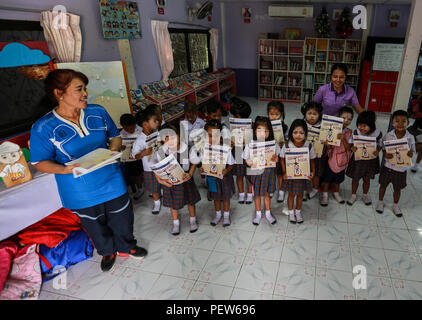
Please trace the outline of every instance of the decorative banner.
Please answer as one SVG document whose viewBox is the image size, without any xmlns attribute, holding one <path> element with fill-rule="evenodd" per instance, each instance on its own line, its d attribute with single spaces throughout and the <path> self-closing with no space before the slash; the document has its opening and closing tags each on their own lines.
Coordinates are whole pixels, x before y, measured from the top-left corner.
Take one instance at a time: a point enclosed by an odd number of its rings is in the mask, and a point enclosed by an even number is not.
<svg viewBox="0 0 422 320">
<path fill-rule="evenodd" d="M 393 154 L 393 159 L 387 159 L 393 167 L 412 167 L 412 160 L 407 154 L 410 149 L 409 148 L 408 142 L 406 138 L 401 139 L 384 141 L 384 145 L 387 153 Z"/>
<path fill-rule="evenodd" d="M 156 4 L 158 8 L 158 14 L 164 15 L 165 14 L 164 12 L 164 8 L 167 4 L 167 0 L 156 0 Z"/>
<path fill-rule="evenodd" d="M 323 150 L 324 145 L 320 142 L 320 128 L 315 127 L 311 125 L 308 125 L 308 131 L 307 140 L 312 144 L 317 157 L 317 158 L 321 158 Z"/>
<path fill-rule="evenodd" d="M 100 8 L 101 20 L 103 31 L 103 35 L 105 39 L 134 39 L 142 37 L 140 26 L 140 19 L 137 2 L 112 0 L 99 0 Z"/>
<path fill-rule="evenodd" d="M 276 167 L 276 162 L 271 161 L 272 156 L 275 154 L 275 148 L 276 144 L 275 139 L 271 141 L 263 142 L 253 142 L 249 144 L 250 159 L 253 163 L 250 169 L 263 169 L 267 168 Z"/>
<path fill-rule="evenodd" d="M 227 161 L 230 150 L 229 146 L 221 145 L 215 145 L 205 144 L 202 162 L 202 168 L 204 169 L 204 173 L 208 176 L 212 176 L 221 179 L 224 177 L 222 173 L 226 166 Z"/>
<path fill-rule="evenodd" d="M 9 188 L 23 183 L 28 181 L 32 179 L 32 176 L 22 150 L 18 144 L 7 141 L 0 144 L 0 176 L 5 184 L 6 188 Z"/>
<path fill-rule="evenodd" d="M 342 133 L 344 119 L 342 118 L 327 115 L 323 114 L 322 119 L 320 131 L 320 143 L 324 143 L 326 140 L 329 145 L 340 146 L 340 139 L 337 138 L 339 133 Z"/>
<path fill-rule="evenodd" d="M 153 172 L 158 175 L 161 179 L 168 180 L 174 185 L 182 184 L 183 180 L 183 176 L 184 172 L 182 168 L 172 153 L 170 155 L 161 161 L 156 164 L 150 166 Z"/>
<path fill-rule="evenodd" d="M 244 21 L 244 23 L 249 23 L 251 22 L 252 10 L 251 8 L 242 8 L 242 14 Z"/>
<path fill-rule="evenodd" d="M 355 155 L 355 160 L 369 160 L 374 159 L 376 158 L 373 153 L 375 152 L 376 148 L 376 137 L 370 137 L 357 135 L 353 135 L 353 139 L 354 145 L 357 149 L 358 150 L 354 153 Z"/>
<path fill-rule="evenodd" d="M 286 148 L 285 156 L 286 166 L 286 173 L 288 179 L 307 179 L 310 175 L 310 171 L 309 148 Z"/>
<path fill-rule="evenodd" d="M 271 121 L 272 126 L 274 135 L 274 139 L 276 140 L 279 145 L 285 142 L 285 139 L 283 130 L 282 121 L 280 120 L 275 120 Z"/>
</svg>

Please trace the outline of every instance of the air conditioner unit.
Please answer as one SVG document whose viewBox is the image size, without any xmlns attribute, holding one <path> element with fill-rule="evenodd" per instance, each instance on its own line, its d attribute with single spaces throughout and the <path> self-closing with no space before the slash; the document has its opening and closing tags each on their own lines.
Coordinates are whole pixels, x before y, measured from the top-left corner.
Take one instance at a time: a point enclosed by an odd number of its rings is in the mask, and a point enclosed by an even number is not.
<svg viewBox="0 0 422 320">
<path fill-rule="evenodd" d="M 297 18 L 313 18 L 313 5 L 269 5 L 268 8 L 268 15 L 271 17 L 276 17 Z"/>
</svg>

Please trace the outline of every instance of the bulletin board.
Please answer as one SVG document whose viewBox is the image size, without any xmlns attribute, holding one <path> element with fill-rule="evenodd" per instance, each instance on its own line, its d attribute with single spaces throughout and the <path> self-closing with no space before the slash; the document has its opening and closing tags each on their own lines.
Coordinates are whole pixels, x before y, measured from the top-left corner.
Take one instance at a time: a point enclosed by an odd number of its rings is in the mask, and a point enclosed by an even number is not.
<svg viewBox="0 0 422 320">
<path fill-rule="evenodd" d="M 400 70 L 404 48 L 404 44 L 390 43 L 377 43 L 375 47 L 375 51 L 374 56 L 373 65 L 372 69 L 379 71 L 391 71 L 396 72 L 400 71 Z"/>
</svg>

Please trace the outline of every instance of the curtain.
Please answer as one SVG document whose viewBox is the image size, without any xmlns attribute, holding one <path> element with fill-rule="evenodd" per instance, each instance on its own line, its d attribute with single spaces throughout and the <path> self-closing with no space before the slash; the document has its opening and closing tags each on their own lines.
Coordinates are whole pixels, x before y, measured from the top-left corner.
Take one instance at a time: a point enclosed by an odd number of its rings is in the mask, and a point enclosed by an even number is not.
<svg viewBox="0 0 422 320">
<path fill-rule="evenodd" d="M 210 36 L 210 49 L 213 61 L 213 71 L 215 71 L 217 70 L 217 66 L 218 48 L 218 29 L 212 28 L 209 30 Z"/>
<path fill-rule="evenodd" d="M 151 20 L 152 36 L 153 34 L 154 43 L 161 69 L 162 73 L 162 79 L 167 86 L 168 84 L 168 78 L 174 68 L 174 63 L 173 56 L 172 45 L 168 28 L 168 21 L 163 21 Z"/>
<path fill-rule="evenodd" d="M 52 57 L 56 58 L 57 62 L 80 62 L 82 41 L 81 30 L 79 25 L 80 17 L 76 15 L 62 12 L 43 11 L 41 14 L 41 25 L 44 30 L 44 35 L 48 45 Z"/>
</svg>

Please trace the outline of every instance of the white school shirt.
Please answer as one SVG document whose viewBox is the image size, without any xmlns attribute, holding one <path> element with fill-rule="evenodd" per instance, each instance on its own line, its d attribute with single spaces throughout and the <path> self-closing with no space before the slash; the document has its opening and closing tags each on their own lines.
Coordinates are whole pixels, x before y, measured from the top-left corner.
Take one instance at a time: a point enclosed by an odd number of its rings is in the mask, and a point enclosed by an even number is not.
<svg viewBox="0 0 422 320">
<path fill-rule="evenodd" d="M 136 155 L 140 153 L 144 150 L 146 149 L 146 140 L 147 134 L 146 136 L 144 132 L 140 132 L 142 133 L 138 136 L 133 145 L 131 155 L 134 159 Z M 144 156 L 142 159 L 143 167 L 144 171 L 149 172 L 153 171 L 150 167 L 150 165 L 154 164 L 153 157 L 149 160 L 148 159 L 149 156 Z"/>
<path fill-rule="evenodd" d="M 248 160 L 250 157 L 250 151 L 249 144 L 247 144 L 246 146 L 245 144 L 244 152 L 243 150 L 242 157 L 243 159 Z M 281 150 L 279 145 L 277 144 L 279 143 L 275 143 L 275 153 L 278 157 L 279 155 Z M 251 143 L 258 142 L 253 140 L 252 140 Z"/>
<path fill-rule="evenodd" d="M 406 138 L 411 152 L 416 153 L 415 142 L 414 136 L 411 134 L 406 130 L 406 132 L 403 138 Z M 395 132 L 394 128 L 393 130 L 387 133 L 382 139 L 382 147 L 384 151 L 385 149 L 384 141 L 396 140 L 398 139 Z M 408 167 L 393 167 L 388 160 L 389 159 L 385 159 L 384 164 L 384 166 L 395 171 L 399 172 L 403 172 L 407 171 Z"/>
<path fill-rule="evenodd" d="M 198 153 L 196 148 L 197 147 L 193 146 L 190 151 L 189 156 L 190 161 L 192 164 L 196 164 L 196 165 L 202 162 L 202 161 L 204 149 L 203 147 L 200 153 Z M 228 153 L 227 161 L 226 165 L 234 165 L 235 163 L 235 161 L 230 149 L 229 148 Z"/>
<path fill-rule="evenodd" d="M 193 141 L 191 141 L 190 142 L 189 137 L 192 131 L 196 129 L 200 129 L 204 128 L 205 124 L 205 121 L 199 117 L 198 116 L 193 124 L 190 121 L 186 120 L 187 119 L 181 121 L 180 125 L 181 129 L 183 127 L 186 131 L 186 127 L 187 129 L 186 139 L 188 139 L 188 144 L 189 148 L 193 145 Z"/>
<path fill-rule="evenodd" d="M 373 137 L 377 138 L 377 147 L 382 147 L 382 140 L 380 137 L 378 140 L 378 138 L 380 135 L 380 133 L 382 138 L 382 134 L 381 131 L 377 129 L 373 132 L 371 134 L 367 135 L 362 134 L 358 128 L 356 128 L 356 134 L 354 130 L 351 136 L 348 141 L 348 143 L 353 145 L 354 141 L 353 139 L 353 135 L 356 135 L 357 132 L 357 135 L 369 137 Z"/>
<path fill-rule="evenodd" d="M 289 148 L 297 148 L 292 141 L 289 141 L 288 144 L 284 144 L 279 154 L 280 158 L 285 158 L 286 149 Z M 316 157 L 316 156 L 313 145 L 312 144 L 310 150 L 309 148 L 310 142 L 308 141 L 306 141 L 302 148 L 308 148 L 309 150 L 309 158 L 311 159 L 315 159 Z"/>
<path fill-rule="evenodd" d="M 121 134 L 122 141 L 135 139 L 142 133 L 142 129 L 140 126 L 136 125 L 134 133 L 132 134 L 123 129 L 120 132 L 120 136 Z"/>
</svg>

